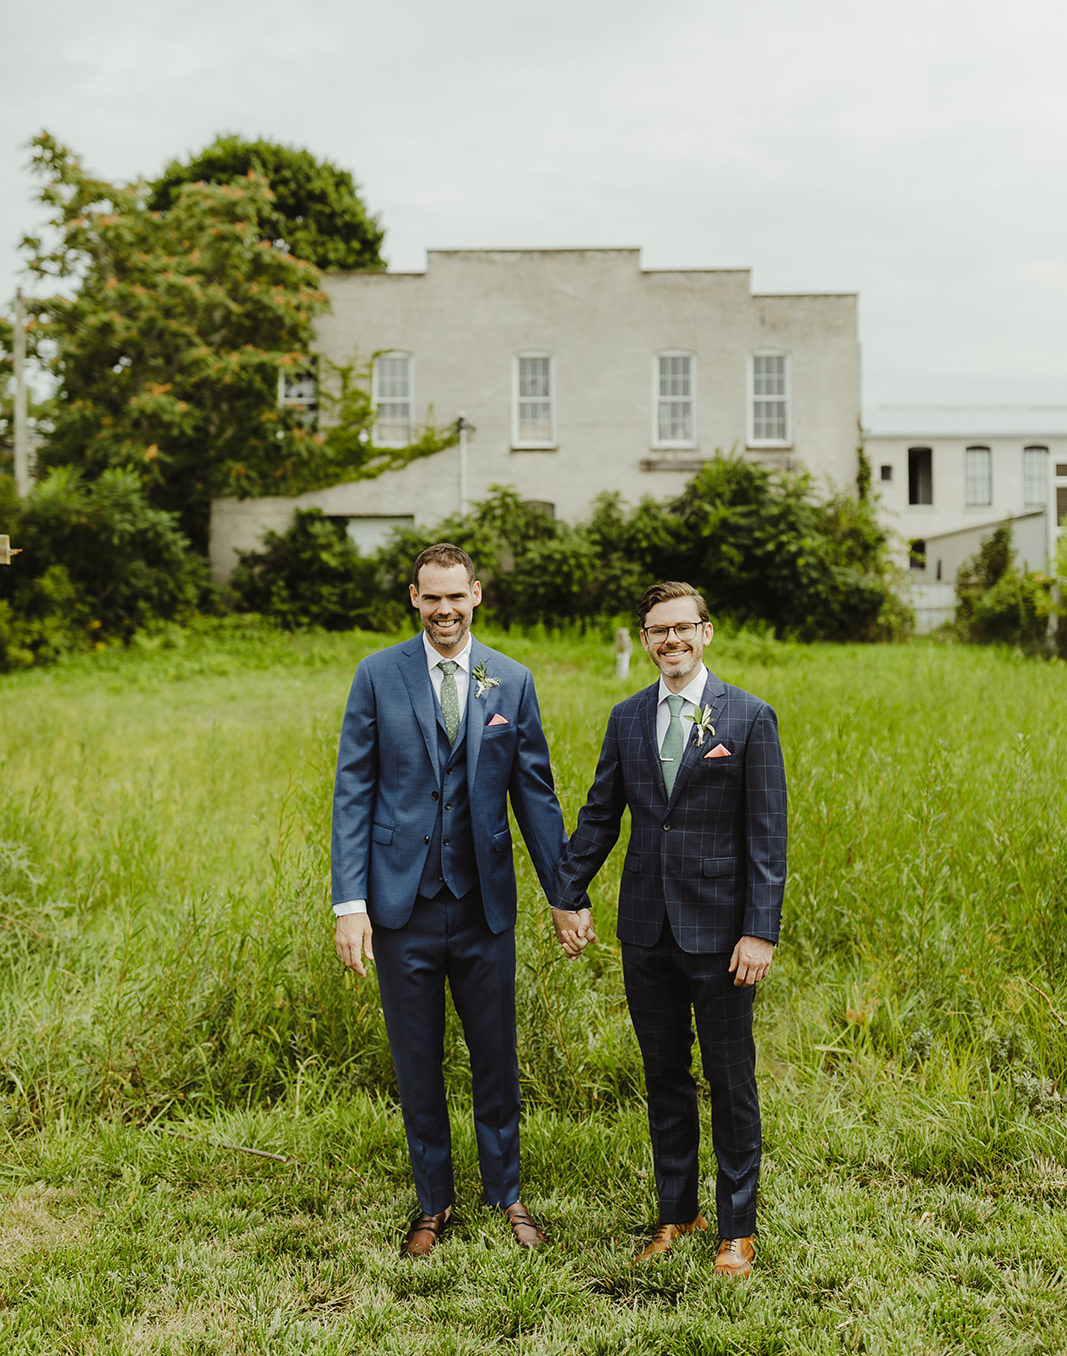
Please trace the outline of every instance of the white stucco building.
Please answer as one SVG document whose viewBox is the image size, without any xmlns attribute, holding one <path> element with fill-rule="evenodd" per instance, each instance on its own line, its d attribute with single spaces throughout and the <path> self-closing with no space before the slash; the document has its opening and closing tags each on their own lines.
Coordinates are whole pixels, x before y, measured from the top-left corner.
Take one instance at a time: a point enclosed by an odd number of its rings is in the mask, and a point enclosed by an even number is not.
<svg viewBox="0 0 1067 1356">
<path fill-rule="evenodd" d="M 1054 557 L 1060 522 L 1067 516 L 1067 406 L 979 407 L 877 407 L 865 415 L 866 447 L 883 516 L 903 540 L 902 564 L 910 564 L 913 600 L 923 630 L 952 617 L 955 601 L 954 586 L 957 570 L 1002 523 L 1011 522 L 1017 566 L 1023 570 L 1043 570 Z"/>
<path fill-rule="evenodd" d="M 378 416 L 375 444 L 402 445 L 429 419 L 444 426 L 462 414 L 470 425 L 463 482 L 460 448 L 452 448 L 372 480 L 340 484 L 293 499 L 222 500 L 214 504 L 211 559 L 217 577 L 230 573 L 238 550 L 258 547 L 266 530 L 287 528 L 296 508 L 314 506 L 345 521 L 356 544 L 371 550 L 400 522 L 428 527 L 461 507 L 462 487 L 469 502 L 482 499 L 495 484 L 515 486 L 523 499 L 541 502 L 566 521 L 582 520 L 599 492 L 615 489 L 629 502 L 675 495 L 718 448 L 779 468 L 808 467 L 820 482 L 850 488 L 855 482 L 860 415 L 860 359 L 856 298 L 854 294 L 753 295 L 748 270 L 645 270 L 638 249 L 431 251 L 422 273 L 346 273 L 326 276 L 332 308 L 318 323 L 319 348 L 337 363 L 374 356 L 373 387 Z"/>
</svg>

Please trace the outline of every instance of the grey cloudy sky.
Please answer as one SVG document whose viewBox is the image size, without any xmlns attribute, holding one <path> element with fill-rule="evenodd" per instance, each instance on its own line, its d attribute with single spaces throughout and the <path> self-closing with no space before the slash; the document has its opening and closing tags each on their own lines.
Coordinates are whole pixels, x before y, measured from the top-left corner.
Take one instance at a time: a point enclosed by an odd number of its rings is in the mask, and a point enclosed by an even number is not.
<svg viewBox="0 0 1067 1356">
<path fill-rule="evenodd" d="M 18 236 L 40 223 L 24 143 L 44 127 L 72 147 L 92 171 L 116 180 L 156 174 L 168 159 L 198 150 L 222 130 L 297 144 L 352 170 L 386 229 L 386 256 L 393 269 L 421 269 L 427 248 L 641 246 L 645 267 L 750 267 L 755 291 L 859 292 L 865 403 L 1067 403 L 1067 105 L 1062 68 L 1067 42 L 1067 8 L 1058 0 L 897 0 L 889 6 L 838 0 L 526 0 L 346 0 L 256 0 L 40 0 L 0 0 L 0 299 L 15 291 Z"/>
</svg>

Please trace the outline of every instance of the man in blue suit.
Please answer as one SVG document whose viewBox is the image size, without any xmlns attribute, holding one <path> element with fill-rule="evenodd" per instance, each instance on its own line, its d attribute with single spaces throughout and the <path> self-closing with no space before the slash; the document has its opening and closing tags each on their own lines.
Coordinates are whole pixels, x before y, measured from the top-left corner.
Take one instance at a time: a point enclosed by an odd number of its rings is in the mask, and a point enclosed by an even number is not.
<svg viewBox="0 0 1067 1356">
<path fill-rule="evenodd" d="M 469 556 L 458 547 L 443 542 L 425 549 L 415 561 L 410 596 L 424 626 L 419 636 L 364 658 L 356 671 L 341 729 L 333 807 L 332 869 L 337 955 L 356 975 L 366 975 L 365 959 L 375 960 L 382 1007 L 394 1062 L 419 1208 L 401 1249 L 409 1256 L 425 1256 L 438 1243 L 455 1204 L 450 1129 L 442 1068 L 446 978 L 463 1027 L 471 1063 L 474 1119 L 483 1187 L 488 1203 L 503 1210 L 521 1247 L 536 1247 L 544 1237 L 519 1200 L 519 1080 L 516 1047 L 515 978 L 516 883 L 507 806 L 509 798 L 540 881 L 548 893 L 566 839 L 532 676 L 528 669 L 472 638 L 469 625 L 482 593 Z"/>
<path fill-rule="evenodd" d="M 558 870 L 554 920 L 563 948 L 574 957 L 593 939 L 583 894 L 619 836 L 622 811 L 630 809 L 631 831 L 621 876 L 618 923 L 627 1001 L 643 1057 L 659 1212 L 659 1225 L 641 1260 L 668 1252 L 679 1237 L 707 1227 L 698 1207 L 699 1124 L 696 1085 L 690 1071 L 694 1019 L 711 1096 L 713 1145 L 717 1160 L 718 1273 L 744 1277 L 752 1268 L 761 1141 L 752 1023 L 754 986 L 767 975 L 778 938 L 786 870 L 786 786 L 775 713 L 765 702 L 709 673 L 701 657 L 714 632 L 705 602 L 691 585 L 671 581 L 649 588 L 639 607 L 642 643 L 660 671 L 660 681 L 613 708 L 592 786 Z"/>
</svg>

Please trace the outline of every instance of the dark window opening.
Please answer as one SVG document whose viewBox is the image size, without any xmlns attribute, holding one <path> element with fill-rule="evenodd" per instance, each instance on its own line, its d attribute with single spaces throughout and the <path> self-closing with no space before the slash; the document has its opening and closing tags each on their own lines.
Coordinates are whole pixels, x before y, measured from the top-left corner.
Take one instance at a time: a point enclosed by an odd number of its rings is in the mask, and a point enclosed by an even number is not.
<svg viewBox="0 0 1067 1356">
<path fill-rule="evenodd" d="M 913 539 L 909 545 L 909 567 L 913 570 L 924 570 L 926 565 L 926 539 Z"/>
<path fill-rule="evenodd" d="M 891 482 L 893 479 L 893 466 L 890 464 L 882 464 L 880 467 L 880 478 L 882 482 Z"/>
<path fill-rule="evenodd" d="M 932 450 L 928 447 L 911 447 L 908 452 L 908 505 L 933 505 L 932 489 Z"/>
</svg>

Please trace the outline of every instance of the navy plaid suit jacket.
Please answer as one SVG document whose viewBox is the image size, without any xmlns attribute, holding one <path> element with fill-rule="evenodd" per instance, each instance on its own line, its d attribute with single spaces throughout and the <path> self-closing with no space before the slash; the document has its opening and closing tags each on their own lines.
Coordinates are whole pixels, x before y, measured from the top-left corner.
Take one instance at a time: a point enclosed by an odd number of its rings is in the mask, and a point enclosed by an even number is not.
<svg viewBox="0 0 1067 1356">
<path fill-rule="evenodd" d="M 555 905 L 567 909 L 581 908 L 583 893 L 618 839 L 623 809 L 631 811 L 631 832 L 621 877 L 617 932 L 621 941 L 650 947 L 659 939 L 665 914 L 680 948 L 689 953 L 730 952 L 743 934 L 778 942 L 786 872 L 787 802 L 784 767 L 774 710 L 762 700 L 709 674 L 702 705 L 710 706 L 715 735 L 706 734 L 701 746 L 691 728 L 670 801 L 665 792 L 656 735 L 657 682 L 616 706 L 611 712 L 593 784 L 557 871 Z M 729 756 L 707 757 L 721 743 Z"/>
</svg>

